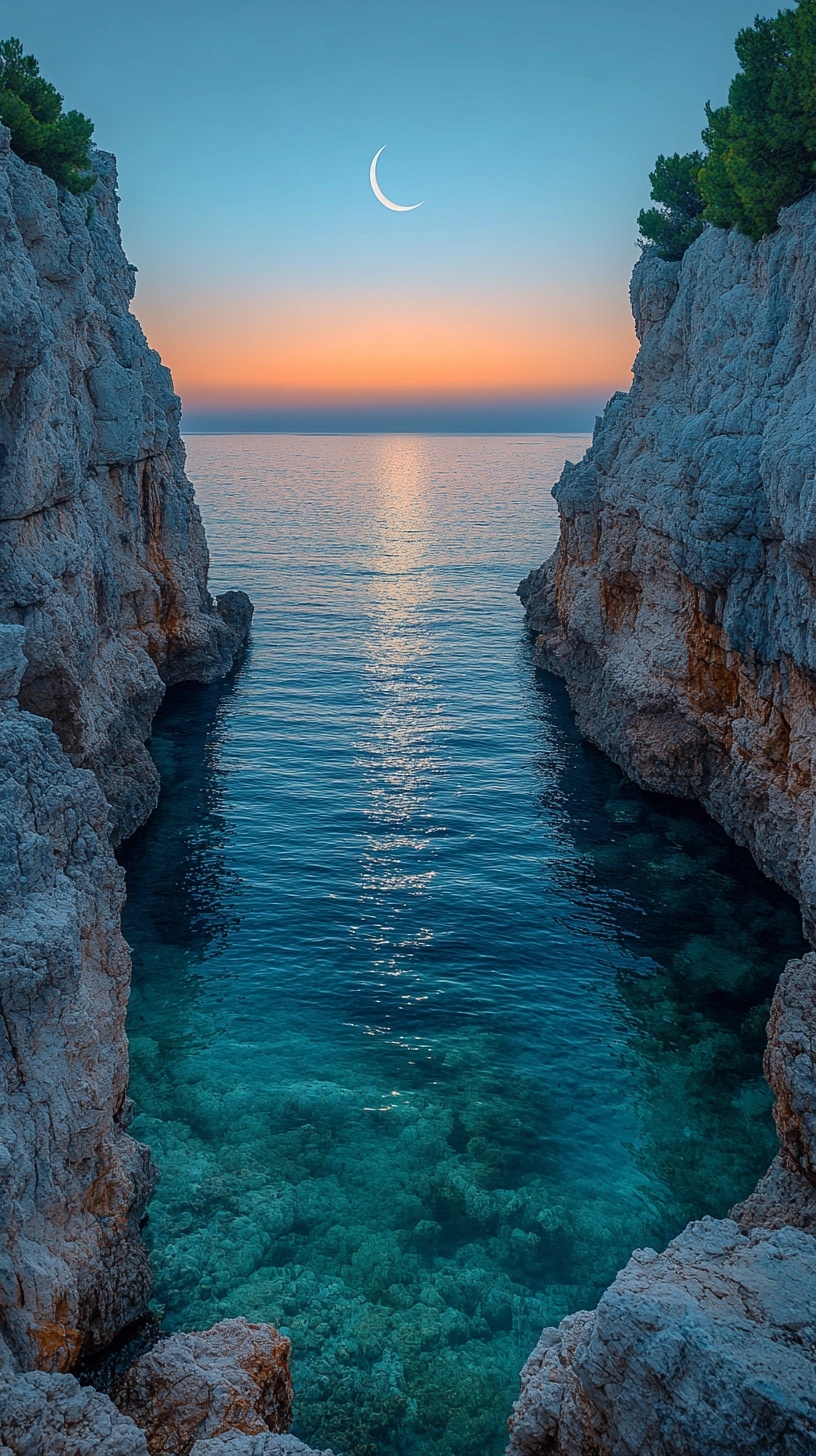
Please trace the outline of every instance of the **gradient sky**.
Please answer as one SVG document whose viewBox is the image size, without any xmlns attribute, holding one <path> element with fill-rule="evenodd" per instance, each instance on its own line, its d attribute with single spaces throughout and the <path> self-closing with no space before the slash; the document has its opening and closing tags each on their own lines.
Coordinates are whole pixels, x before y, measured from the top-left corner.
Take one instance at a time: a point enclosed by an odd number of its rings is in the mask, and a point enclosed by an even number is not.
<svg viewBox="0 0 816 1456">
<path fill-rule="evenodd" d="M 722 102 L 735 67 L 733 37 L 756 13 L 756 0 L 568 0 L 138 0 L 2 0 L 2 33 L 18 35 L 67 99 L 94 119 L 96 143 L 118 154 L 124 246 L 140 270 L 135 310 L 174 374 L 189 425 L 213 420 L 282 423 L 482 421 L 516 427 L 584 428 L 612 389 L 627 387 L 635 345 L 626 286 L 636 252 L 636 213 L 648 200 L 648 174 L 657 153 L 698 146 L 705 99 Z M 369 160 L 384 143 L 379 181 L 397 202 L 427 201 L 416 212 L 395 215 L 376 202 L 368 183 Z"/>
</svg>

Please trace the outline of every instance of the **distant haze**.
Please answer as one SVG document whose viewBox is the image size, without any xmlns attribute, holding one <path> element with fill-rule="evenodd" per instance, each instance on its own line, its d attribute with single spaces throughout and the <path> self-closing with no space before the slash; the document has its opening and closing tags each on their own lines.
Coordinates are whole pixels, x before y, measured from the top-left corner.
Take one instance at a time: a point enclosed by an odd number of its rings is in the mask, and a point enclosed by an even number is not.
<svg viewBox="0 0 816 1456">
<path fill-rule="evenodd" d="M 648 201 L 648 174 L 657 153 L 697 147 L 705 99 L 722 102 L 735 67 L 733 36 L 755 16 L 755 0 L 686 0 L 674 7 L 644 0 L 409 0 L 141 0 L 138 8 L 91 0 L 4 0 L 2 32 L 19 35 L 67 100 L 94 119 L 97 143 L 119 156 L 124 244 L 140 271 L 135 308 L 184 397 L 186 427 L 230 420 L 247 428 L 343 428 L 585 429 L 612 390 L 628 387 L 635 345 L 626 287 L 636 252 L 636 211 Z M 394 214 L 376 202 L 367 180 L 370 158 L 385 143 L 378 179 L 396 202 L 427 201 L 413 213 Z"/>
<path fill-rule="evenodd" d="M 291 432 L 352 433 L 385 432 L 391 433 L 518 434 L 589 432 L 606 401 L 603 393 L 593 395 L 503 400 L 499 398 L 409 399 L 367 403 L 347 401 L 332 405 L 311 401 L 299 407 L 276 406 L 255 408 L 237 405 L 230 408 L 184 406 L 182 428 L 185 433 L 286 433 Z"/>
</svg>

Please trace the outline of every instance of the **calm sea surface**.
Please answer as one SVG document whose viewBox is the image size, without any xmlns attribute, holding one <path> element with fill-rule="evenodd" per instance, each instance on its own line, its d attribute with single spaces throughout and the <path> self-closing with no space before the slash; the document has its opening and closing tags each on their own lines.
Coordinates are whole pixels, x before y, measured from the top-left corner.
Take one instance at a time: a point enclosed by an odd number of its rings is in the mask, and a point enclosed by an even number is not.
<svg viewBox="0 0 816 1456">
<path fill-rule="evenodd" d="M 691 1216 L 722 1213 L 751 1187 L 775 1148 L 761 1059 L 767 1003 L 785 956 L 801 949 L 797 912 L 697 810 L 640 792 L 577 735 L 562 687 L 534 669 L 514 587 L 553 547 L 558 525 L 549 491 L 566 457 L 580 457 L 583 437 L 393 437 L 201 436 L 188 439 L 189 461 L 213 550 L 212 588 L 246 587 L 257 604 L 251 655 L 232 684 L 173 692 L 157 720 L 152 747 L 165 786 L 158 813 L 124 851 L 129 881 L 124 929 L 135 956 L 129 1024 L 137 1134 L 149 1141 L 163 1173 L 147 1228 L 166 1325 L 199 1329 L 233 1314 L 273 1322 L 292 1337 L 298 1435 L 348 1456 L 482 1456 L 501 1451 L 520 1366 L 545 1325 L 593 1301 L 638 1244 L 663 1245 Z"/>
</svg>

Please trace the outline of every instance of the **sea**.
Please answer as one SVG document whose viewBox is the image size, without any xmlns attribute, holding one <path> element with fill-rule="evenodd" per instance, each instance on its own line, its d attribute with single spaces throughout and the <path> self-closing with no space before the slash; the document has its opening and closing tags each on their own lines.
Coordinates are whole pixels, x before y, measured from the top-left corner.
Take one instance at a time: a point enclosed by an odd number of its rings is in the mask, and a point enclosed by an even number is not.
<svg viewBox="0 0 816 1456">
<path fill-rule="evenodd" d="M 256 603 L 251 652 L 229 682 L 168 692 L 150 744 L 164 786 L 158 811 L 121 852 L 128 876 L 124 928 L 134 956 L 129 1026 L 135 1134 L 149 1143 L 162 1174 L 145 1229 L 156 1278 L 154 1307 L 168 1329 L 204 1329 L 229 1316 L 272 1322 L 292 1340 L 296 1435 L 345 1456 L 499 1456 L 522 1365 L 545 1327 L 594 1302 L 637 1246 L 663 1247 L 691 1219 L 724 1213 L 751 1189 L 775 1152 L 770 1095 L 761 1075 L 764 1029 L 775 981 L 787 957 L 803 949 L 797 909 L 696 806 L 643 792 L 578 734 L 563 685 L 537 667 L 515 587 L 556 545 L 554 481 L 589 444 L 585 436 L 189 435 L 185 445 L 212 552 L 211 589 L 244 588 Z"/>
</svg>

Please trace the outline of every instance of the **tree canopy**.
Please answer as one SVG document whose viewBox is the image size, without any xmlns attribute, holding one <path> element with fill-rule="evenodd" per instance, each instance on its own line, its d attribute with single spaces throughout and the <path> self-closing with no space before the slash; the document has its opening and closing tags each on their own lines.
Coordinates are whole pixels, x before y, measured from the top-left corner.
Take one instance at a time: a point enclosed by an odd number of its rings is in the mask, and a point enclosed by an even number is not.
<svg viewBox="0 0 816 1456">
<path fill-rule="evenodd" d="M 659 158 L 652 178 L 652 199 L 661 205 L 641 212 L 638 220 L 643 239 L 656 244 L 663 257 L 679 257 L 707 223 L 724 228 L 736 228 L 756 240 L 775 230 L 780 209 L 801 199 L 816 186 L 816 0 L 797 0 L 796 8 L 779 12 L 773 19 L 760 19 L 740 32 L 734 45 L 741 68 L 730 84 L 727 103 L 719 108 L 706 104 L 707 124 L 702 134 L 707 154 L 692 153 L 685 157 Z"/>
<path fill-rule="evenodd" d="M 11 131 L 11 147 L 23 160 L 36 166 L 71 192 L 79 194 L 87 191 L 95 181 L 89 154 L 93 125 L 87 117 L 75 110 L 63 112 L 63 99 L 54 86 L 41 76 L 38 63 L 33 55 L 24 55 L 19 39 L 11 38 L 0 43 L 0 119 Z"/>
<path fill-rule="evenodd" d="M 661 256 L 668 259 L 680 259 L 688 246 L 703 232 L 704 223 L 702 215 L 704 205 L 698 181 L 704 157 L 697 151 L 686 155 L 658 156 L 654 171 L 649 176 L 652 200 L 659 205 L 639 212 L 638 225 L 644 239 L 655 244 Z"/>
<path fill-rule="evenodd" d="M 796 10 L 782 11 L 772 20 L 758 19 L 753 26 L 740 32 L 735 45 L 741 69 L 730 85 L 727 106 L 706 109 L 708 124 L 702 136 L 709 150 L 699 178 L 707 220 L 719 226 L 735 227 L 757 240 L 775 228 L 779 210 L 806 195 L 816 183 L 816 0 L 799 0 Z"/>
</svg>

